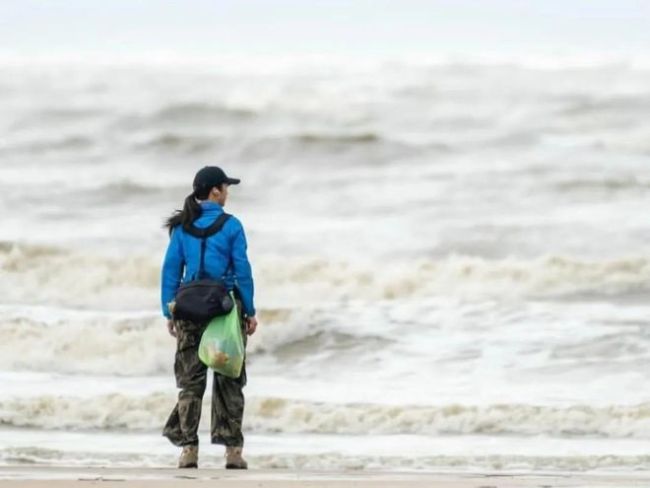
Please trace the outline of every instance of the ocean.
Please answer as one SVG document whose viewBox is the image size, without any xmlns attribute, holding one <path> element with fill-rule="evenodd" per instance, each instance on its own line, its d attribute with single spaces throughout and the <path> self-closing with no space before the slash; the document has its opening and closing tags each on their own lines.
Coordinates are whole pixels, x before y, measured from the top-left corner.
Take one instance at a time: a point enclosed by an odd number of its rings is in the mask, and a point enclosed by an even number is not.
<svg viewBox="0 0 650 488">
<path fill-rule="evenodd" d="M 298 62 L 271 59 L 263 62 L 160 63 L 4 63 L 0 68 L 0 399 L 0 465 L 174 466 L 178 452 L 160 433 L 177 393 L 173 376 L 174 340 L 168 335 L 159 305 L 160 266 L 168 238 L 162 223 L 189 193 L 194 172 L 206 164 L 217 164 L 243 183 L 231 189 L 227 209 L 245 223 L 255 278 L 260 327 L 249 343 L 245 417 L 246 455 L 253 468 L 517 472 L 650 470 L 650 224 L 646 214 L 650 198 L 650 68 L 624 62 L 557 63 L 452 61 Z M 201 431 L 201 466 L 222 466 L 222 448 L 209 445 L 209 398 L 206 393 Z"/>
</svg>

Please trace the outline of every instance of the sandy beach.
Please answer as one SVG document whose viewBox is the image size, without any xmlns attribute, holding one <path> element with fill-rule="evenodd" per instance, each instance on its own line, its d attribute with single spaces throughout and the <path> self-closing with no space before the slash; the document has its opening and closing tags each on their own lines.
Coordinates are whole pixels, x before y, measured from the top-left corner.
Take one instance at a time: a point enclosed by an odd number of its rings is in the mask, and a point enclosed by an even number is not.
<svg viewBox="0 0 650 488">
<path fill-rule="evenodd" d="M 204 469 L 182 472 L 175 469 L 123 468 L 45 467 L 0 467 L 0 486 L 4 488 L 15 487 L 34 488 L 92 484 L 105 487 L 116 486 L 127 488 L 162 486 L 195 485 L 246 488 L 278 488 L 283 487 L 342 488 L 346 487 L 371 488 L 405 487 L 456 488 L 499 488 L 532 487 L 543 488 L 566 487 L 614 487 L 618 488 L 650 486 L 650 473 L 598 474 L 527 474 L 523 473 L 505 474 L 455 473 L 405 473 L 376 471 L 354 472 L 329 472 L 282 470 L 252 470 L 245 472 L 229 472 L 219 469 Z"/>
</svg>

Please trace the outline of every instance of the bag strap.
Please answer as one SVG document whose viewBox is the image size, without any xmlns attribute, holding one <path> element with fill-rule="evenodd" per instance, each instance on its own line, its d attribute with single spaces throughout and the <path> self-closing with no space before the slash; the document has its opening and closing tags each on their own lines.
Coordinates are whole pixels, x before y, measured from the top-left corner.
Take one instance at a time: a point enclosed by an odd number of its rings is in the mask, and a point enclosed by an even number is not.
<svg viewBox="0 0 650 488">
<path fill-rule="evenodd" d="M 205 274 L 205 253 L 207 245 L 207 238 L 219 232 L 231 216 L 230 214 L 222 213 L 209 227 L 203 228 L 199 228 L 190 223 L 183 226 L 184 231 L 193 236 L 201 239 L 201 247 L 199 268 L 197 278 L 202 279 Z"/>
<path fill-rule="evenodd" d="M 192 224 L 184 224 L 183 228 L 185 232 L 195 237 L 203 239 L 215 234 L 219 232 L 225 224 L 227 220 L 232 216 L 226 213 L 222 213 L 211 225 L 205 228 L 199 228 Z"/>
</svg>

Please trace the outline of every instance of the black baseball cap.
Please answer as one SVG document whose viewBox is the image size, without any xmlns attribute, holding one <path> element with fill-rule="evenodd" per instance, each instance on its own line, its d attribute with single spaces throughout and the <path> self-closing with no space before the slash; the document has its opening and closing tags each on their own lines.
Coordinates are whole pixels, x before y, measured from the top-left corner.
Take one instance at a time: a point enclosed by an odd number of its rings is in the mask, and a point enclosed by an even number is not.
<svg viewBox="0 0 650 488">
<path fill-rule="evenodd" d="M 207 189 L 224 184 L 233 185 L 239 184 L 241 180 L 239 179 L 228 177 L 221 168 L 214 166 L 205 166 L 196 173 L 193 184 L 193 189 L 195 193 L 198 191 Z"/>
</svg>

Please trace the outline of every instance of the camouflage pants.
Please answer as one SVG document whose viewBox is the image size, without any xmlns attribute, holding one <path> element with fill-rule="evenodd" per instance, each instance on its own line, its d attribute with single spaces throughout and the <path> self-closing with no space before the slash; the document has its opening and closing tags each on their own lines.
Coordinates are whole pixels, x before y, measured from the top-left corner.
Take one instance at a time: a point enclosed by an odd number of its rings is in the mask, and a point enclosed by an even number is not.
<svg viewBox="0 0 650 488">
<path fill-rule="evenodd" d="M 202 400 L 207 384 L 207 368 L 198 358 L 198 348 L 205 326 L 200 326 L 188 321 L 176 321 L 177 345 L 174 368 L 177 387 L 181 389 L 178 396 L 178 401 L 171 413 L 163 430 L 163 434 L 176 446 L 198 445 L 198 431 L 201 415 Z M 247 382 L 245 362 L 240 377 L 235 379 L 214 373 L 211 409 L 211 443 L 232 447 L 243 446 L 242 422 L 244 409 L 244 401 L 243 388 Z M 246 345 L 245 322 L 238 302 L 244 340 Z"/>
</svg>

